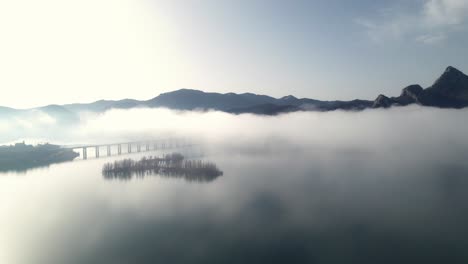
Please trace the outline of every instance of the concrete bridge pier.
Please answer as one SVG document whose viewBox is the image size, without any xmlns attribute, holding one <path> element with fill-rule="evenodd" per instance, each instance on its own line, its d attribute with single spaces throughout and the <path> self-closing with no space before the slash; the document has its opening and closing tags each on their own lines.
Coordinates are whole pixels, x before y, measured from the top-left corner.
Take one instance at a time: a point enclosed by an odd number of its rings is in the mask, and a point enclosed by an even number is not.
<svg viewBox="0 0 468 264">
<path fill-rule="evenodd" d="M 85 147 L 83 147 L 82 152 L 83 159 L 87 159 L 87 148 Z"/>
<path fill-rule="evenodd" d="M 96 146 L 95 149 L 95 153 L 97 159 L 99 156 L 99 146 Z"/>
<path fill-rule="evenodd" d="M 149 151 L 150 149 L 149 143 L 147 141 L 146 146 L 146 151 Z"/>
<path fill-rule="evenodd" d="M 141 152 L 141 144 L 139 143 L 137 143 L 137 152 Z"/>
<path fill-rule="evenodd" d="M 132 152 L 132 148 L 131 143 L 129 143 L 127 144 L 128 148 L 128 153 L 131 153 Z"/>
<path fill-rule="evenodd" d="M 107 145 L 107 156 L 111 156 L 111 146 L 109 145 Z"/>
<path fill-rule="evenodd" d="M 121 155 L 122 154 L 121 149 L 121 144 L 118 144 L 118 155 Z"/>
</svg>

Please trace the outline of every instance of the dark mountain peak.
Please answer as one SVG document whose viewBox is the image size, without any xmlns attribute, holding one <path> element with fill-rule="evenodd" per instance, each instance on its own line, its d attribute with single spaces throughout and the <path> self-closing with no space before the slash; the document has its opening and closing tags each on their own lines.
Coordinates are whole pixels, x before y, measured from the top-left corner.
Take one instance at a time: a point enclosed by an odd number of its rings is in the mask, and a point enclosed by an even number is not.
<svg viewBox="0 0 468 264">
<path fill-rule="evenodd" d="M 445 71 L 435 82 L 432 86 L 427 89 L 427 92 L 433 97 L 444 97 L 444 99 L 449 100 L 461 101 L 468 102 L 468 76 L 454 67 L 449 66 Z"/>
<path fill-rule="evenodd" d="M 388 108 L 392 106 L 395 102 L 390 98 L 382 94 L 380 94 L 375 100 L 372 106 L 374 108 Z"/>
<path fill-rule="evenodd" d="M 374 100 L 385 100 L 390 99 L 390 98 L 382 94 L 379 94 L 377 98 Z"/>
<path fill-rule="evenodd" d="M 418 103 L 420 95 L 423 94 L 424 90 L 421 86 L 417 84 L 413 84 L 402 89 L 402 90 L 401 94 L 399 98 L 402 100 L 407 101 L 407 103 Z"/>
<path fill-rule="evenodd" d="M 292 95 L 289 95 L 285 96 L 279 99 L 282 100 L 298 100 L 298 98 Z"/>
<path fill-rule="evenodd" d="M 206 93 L 200 90 L 184 88 L 173 91 L 159 94 L 162 95 L 179 94 L 202 94 Z"/>
<path fill-rule="evenodd" d="M 464 73 L 457 69 L 451 66 L 448 66 L 445 71 L 436 81 L 433 86 L 438 85 L 449 85 L 454 84 L 459 81 L 463 79 L 468 78 Z"/>
<path fill-rule="evenodd" d="M 405 106 L 403 105 L 408 105 L 413 103 L 422 104 L 420 99 L 424 92 L 424 90 L 421 86 L 417 84 L 413 84 L 413 85 L 408 86 L 403 89 L 399 97 L 393 98 L 392 99 L 400 105 Z"/>
<path fill-rule="evenodd" d="M 294 105 L 299 106 L 305 103 L 311 103 L 304 100 L 299 99 L 294 96 L 290 95 L 282 97 L 279 99 L 277 99 L 277 103 L 279 104 L 286 105 Z"/>
<path fill-rule="evenodd" d="M 416 84 L 415 84 L 408 86 L 402 89 L 401 97 L 402 96 L 407 96 L 416 97 L 420 95 L 423 91 L 423 89 L 420 85 Z"/>
<path fill-rule="evenodd" d="M 448 66 L 445 71 L 444 74 L 457 74 L 455 75 L 464 74 L 461 71 L 452 66 Z"/>
</svg>

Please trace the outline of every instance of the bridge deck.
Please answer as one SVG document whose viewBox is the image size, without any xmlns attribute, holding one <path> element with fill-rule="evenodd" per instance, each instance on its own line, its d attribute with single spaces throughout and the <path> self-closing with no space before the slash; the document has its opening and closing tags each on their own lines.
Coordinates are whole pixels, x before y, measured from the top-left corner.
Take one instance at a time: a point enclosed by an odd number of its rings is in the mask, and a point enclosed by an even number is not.
<svg viewBox="0 0 468 264">
<path fill-rule="evenodd" d="M 152 140 L 136 141 L 123 142 L 111 143 L 89 144 L 85 144 L 65 145 L 61 145 L 61 148 L 70 149 L 92 148 L 99 147 L 113 146 L 120 145 L 138 145 L 155 144 L 159 143 L 167 145 L 168 144 L 184 144 L 188 145 L 187 140 L 183 139 L 160 139 L 156 140 Z"/>
<path fill-rule="evenodd" d="M 170 139 L 147 140 L 142 141 L 120 142 L 116 143 L 96 144 L 67 145 L 61 146 L 62 148 L 76 150 L 81 150 L 79 153 L 83 159 L 88 159 L 88 148 L 94 149 L 94 157 L 99 158 L 101 148 L 105 148 L 107 156 L 127 154 L 138 152 L 152 151 L 161 150 L 165 150 L 175 148 L 191 147 L 194 144 L 189 144 L 187 140 L 183 139 L 179 139 L 169 138 Z M 127 146 L 126 151 L 122 151 L 122 145 Z M 112 147 L 117 147 L 117 151 L 112 152 Z M 134 150 L 134 146 L 136 146 L 136 151 Z"/>
</svg>

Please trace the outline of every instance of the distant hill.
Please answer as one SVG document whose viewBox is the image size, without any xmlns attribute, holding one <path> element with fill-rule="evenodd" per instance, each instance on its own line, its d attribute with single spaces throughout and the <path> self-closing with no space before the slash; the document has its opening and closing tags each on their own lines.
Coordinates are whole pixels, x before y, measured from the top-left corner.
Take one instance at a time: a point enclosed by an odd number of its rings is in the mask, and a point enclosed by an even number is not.
<svg viewBox="0 0 468 264">
<path fill-rule="evenodd" d="M 206 93 L 202 91 L 187 89 L 183 89 L 168 93 L 164 93 L 146 102 L 145 105 L 151 107 L 164 107 L 172 109 L 186 110 L 203 109 L 211 109 L 225 111 L 229 109 L 249 107 L 262 104 L 275 103 L 279 99 L 264 95 L 259 95 L 248 93 L 241 94 L 229 93 L 225 94 L 215 93 Z"/>
<path fill-rule="evenodd" d="M 416 84 L 404 88 L 398 97 L 388 97 L 380 94 L 374 101 L 367 100 L 335 101 L 324 101 L 306 98 L 297 98 L 291 95 L 279 98 L 275 98 L 267 95 L 259 95 L 251 93 L 244 93 L 240 94 L 232 93 L 221 94 L 190 89 L 182 89 L 162 94 L 149 100 L 138 101 L 133 99 L 113 100 L 100 100 L 92 103 L 84 104 L 80 103 L 63 105 L 51 105 L 32 109 L 20 110 L 0 106 L 0 117 L 22 115 L 30 113 L 38 110 L 48 114 L 58 120 L 72 122 L 78 119 L 78 114 L 85 111 L 96 112 L 102 112 L 112 109 L 128 109 L 140 107 L 157 108 L 167 108 L 177 110 L 215 110 L 238 114 L 246 113 L 270 115 L 299 111 L 329 111 L 338 110 L 357 111 L 372 108 L 387 108 L 395 106 L 404 106 L 412 104 L 444 108 L 462 108 L 468 106 L 468 76 L 454 67 L 449 66 L 432 86 L 425 89 Z"/>
<path fill-rule="evenodd" d="M 47 114 L 53 118 L 57 121 L 62 122 L 74 122 L 79 120 L 78 114 L 70 110 L 63 106 L 57 105 L 47 105 L 49 106 L 39 107 L 41 108 L 32 109 L 32 111 L 38 110 L 43 112 Z"/>
<path fill-rule="evenodd" d="M 0 107 L 0 117 L 4 116 L 9 115 L 17 111 L 19 110 L 17 110 L 12 108 L 4 107 Z"/>
<path fill-rule="evenodd" d="M 63 106 L 57 105 L 49 105 L 41 107 L 29 109 L 16 109 L 4 107 L 0 107 L 0 117 L 4 120 L 19 120 L 23 119 L 32 120 L 36 119 L 42 115 L 40 114 L 45 114 L 52 118 L 57 125 L 78 122 L 79 120 L 79 113 L 70 110 Z"/>
<path fill-rule="evenodd" d="M 372 106 L 372 101 L 361 100 L 345 101 L 323 101 L 306 98 L 297 98 L 291 95 L 280 98 L 276 98 L 265 95 L 260 95 L 249 93 L 238 94 L 232 93 L 223 94 L 217 93 L 207 93 L 198 90 L 182 89 L 168 93 L 164 93 L 148 101 L 141 104 L 150 107 L 163 107 L 180 110 L 193 110 L 198 109 L 205 110 L 210 109 L 234 113 L 243 113 L 266 114 L 268 115 L 294 111 L 327 111 L 339 109 L 350 110 L 361 110 Z"/>
<path fill-rule="evenodd" d="M 122 109 L 127 109 L 140 106 L 140 105 L 144 104 L 144 101 L 140 101 L 132 99 L 125 99 L 116 101 L 110 100 L 101 100 L 91 103 L 86 104 L 80 103 L 71 104 L 63 105 L 63 107 L 73 112 L 81 112 L 85 111 L 98 112 L 103 112 L 107 110 L 115 108 Z"/>
</svg>

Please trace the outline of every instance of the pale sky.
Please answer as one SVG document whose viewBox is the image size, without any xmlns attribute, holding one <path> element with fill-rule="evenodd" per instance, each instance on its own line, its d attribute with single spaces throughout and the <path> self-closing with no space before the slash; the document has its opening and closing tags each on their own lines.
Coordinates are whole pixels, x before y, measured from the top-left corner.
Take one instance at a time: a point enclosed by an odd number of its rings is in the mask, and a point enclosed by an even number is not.
<svg viewBox="0 0 468 264">
<path fill-rule="evenodd" d="M 468 73 L 468 0 L 302 0 L 87 0 L 75 1 L 53 0 L 0 0 L 0 87 L 3 92 L 0 98 L 0 105 L 20 108 L 76 102 L 89 102 L 101 99 L 149 99 L 161 93 L 183 88 L 189 88 L 217 92 L 250 92 L 275 96 L 293 95 L 318 99 L 373 99 L 379 94 L 397 95 L 404 86 L 415 83 L 428 87 L 448 64 Z"/>
</svg>

